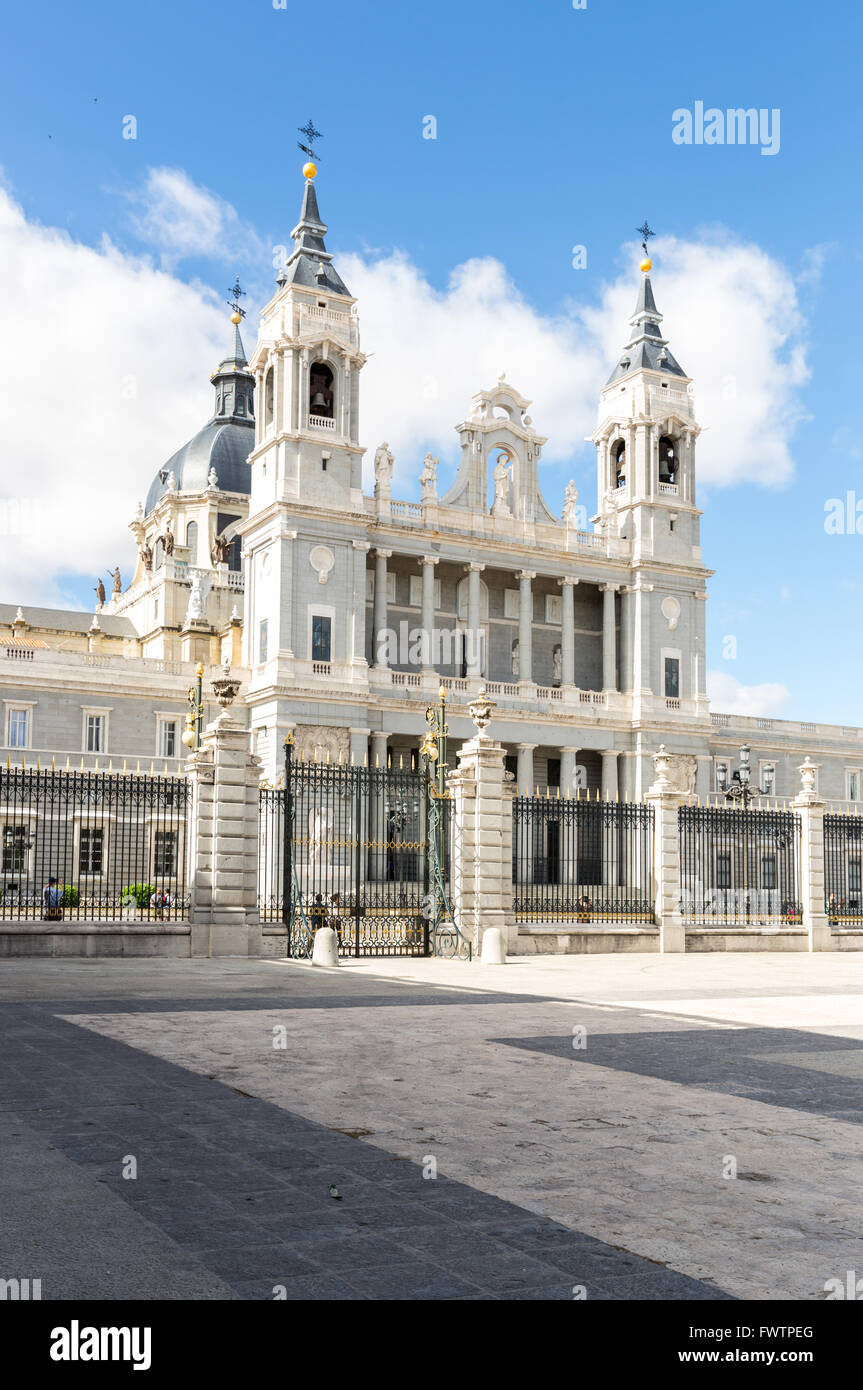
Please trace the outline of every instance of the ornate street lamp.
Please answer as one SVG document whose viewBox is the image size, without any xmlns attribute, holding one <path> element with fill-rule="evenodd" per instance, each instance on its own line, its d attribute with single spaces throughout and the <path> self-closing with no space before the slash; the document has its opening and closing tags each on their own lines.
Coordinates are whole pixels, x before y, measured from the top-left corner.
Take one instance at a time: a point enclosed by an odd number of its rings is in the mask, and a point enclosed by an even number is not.
<svg viewBox="0 0 863 1390">
<path fill-rule="evenodd" d="M 768 796 L 772 794 L 773 788 L 751 787 L 751 766 L 750 761 L 751 751 L 748 745 L 744 744 L 739 751 L 740 767 L 732 772 L 731 782 L 721 788 L 727 802 L 744 809 L 748 809 L 752 800 L 761 796 Z"/>
<path fill-rule="evenodd" d="M 204 664 L 199 661 L 195 673 L 196 677 L 195 684 L 189 688 L 188 693 L 189 711 L 186 717 L 186 728 L 181 738 L 182 744 L 192 751 L 199 750 L 204 711 L 204 705 L 202 695 L 202 684 L 204 672 Z"/>
</svg>

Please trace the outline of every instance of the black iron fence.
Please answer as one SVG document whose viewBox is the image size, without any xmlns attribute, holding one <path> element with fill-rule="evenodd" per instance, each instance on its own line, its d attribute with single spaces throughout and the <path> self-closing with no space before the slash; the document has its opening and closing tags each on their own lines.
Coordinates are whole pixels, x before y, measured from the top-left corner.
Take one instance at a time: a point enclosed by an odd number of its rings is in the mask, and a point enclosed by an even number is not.
<svg viewBox="0 0 863 1390">
<path fill-rule="evenodd" d="M 798 818 L 790 811 L 683 805 L 679 811 L 681 912 L 685 921 L 695 924 L 792 925 L 803 923 L 800 895 L 800 828 Z"/>
<path fill-rule="evenodd" d="M 181 777 L 88 771 L 80 772 L 8 768 L 0 771 L 0 919 L 86 920 L 121 919 L 172 920 L 185 917 L 188 909 L 187 871 L 190 788 Z"/>
<path fill-rule="evenodd" d="M 520 796 L 513 800 L 513 900 L 515 920 L 526 923 L 555 922 L 595 923 L 611 921 L 650 925 L 654 919 L 652 883 L 654 818 L 652 807 L 646 804 L 606 802 L 579 797 L 572 799 Z"/>
<path fill-rule="evenodd" d="M 857 926 L 863 919 L 863 879 L 860 874 L 863 863 L 863 816 L 827 814 L 824 818 L 825 909 L 832 926 Z"/>
<path fill-rule="evenodd" d="M 315 930 L 324 924 L 336 930 L 342 955 L 424 955 L 429 953 L 429 936 L 426 775 L 420 770 L 362 767 L 290 760 L 286 787 L 262 789 L 260 807 L 259 912 L 263 923 L 283 923 L 289 932 L 288 954 L 308 955 Z"/>
</svg>

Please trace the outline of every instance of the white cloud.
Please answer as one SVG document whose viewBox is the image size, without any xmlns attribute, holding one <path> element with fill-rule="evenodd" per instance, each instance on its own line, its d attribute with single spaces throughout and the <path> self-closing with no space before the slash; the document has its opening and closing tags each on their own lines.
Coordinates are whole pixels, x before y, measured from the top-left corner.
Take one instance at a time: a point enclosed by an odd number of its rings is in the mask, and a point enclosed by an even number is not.
<svg viewBox="0 0 863 1390">
<path fill-rule="evenodd" d="M 569 459 L 595 426 L 598 394 L 624 344 L 637 290 L 638 274 L 631 265 L 603 292 L 598 304 L 571 298 L 558 316 L 543 315 L 525 300 L 501 263 L 490 258 L 472 260 L 454 269 L 444 290 L 436 290 L 405 254 L 397 252 L 381 257 L 339 256 L 338 264 L 359 302 L 365 349 L 375 354 L 363 373 L 364 440 L 371 447 L 385 437 L 393 446 L 402 480 L 412 480 L 428 447 L 454 460 L 457 445 L 453 426 L 469 414 L 472 394 L 493 385 L 500 371 L 531 401 L 536 428 L 550 437 L 543 456 L 549 462 Z M 756 245 L 737 245 L 715 238 L 701 242 L 659 241 L 654 286 L 672 351 L 695 382 L 695 407 L 704 431 L 697 450 L 700 481 L 724 485 L 743 480 L 771 486 L 785 482 L 793 471 L 789 440 L 802 413 L 797 393 L 807 376 L 802 343 L 803 324 L 791 275 Z"/>
<path fill-rule="evenodd" d="M 242 223 L 234 207 L 203 186 L 195 184 L 182 169 L 160 167 L 149 169 L 144 188 L 128 195 L 133 208 L 132 224 L 139 237 L 158 251 L 164 268 L 171 269 L 183 259 L 191 257 L 216 257 L 246 261 L 261 252 L 261 243 L 250 226 Z"/>
<path fill-rule="evenodd" d="M 0 438 L 3 454 L 0 482 L 0 594 L 8 603 L 63 603 L 54 576 L 63 573 L 102 575 L 110 565 L 129 563 L 134 550 L 127 526 L 158 467 L 203 425 L 213 409 L 208 375 L 230 344 L 227 311 L 199 292 L 140 260 L 123 255 L 107 240 L 97 250 L 74 242 L 65 232 L 28 222 L 19 206 L 0 188 L 0 253 L 9 303 L 15 307 L 15 323 L 0 338 Z"/>
<path fill-rule="evenodd" d="M 743 684 L 734 677 L 723 671 L 710 671 L 707 680 L 708 696 L 715 712 L 752 717 L 782 717 L 782 711 L 792 696 L 786 685 L 779 683 L 766 683 L 748 686 Z"/>
</svg>

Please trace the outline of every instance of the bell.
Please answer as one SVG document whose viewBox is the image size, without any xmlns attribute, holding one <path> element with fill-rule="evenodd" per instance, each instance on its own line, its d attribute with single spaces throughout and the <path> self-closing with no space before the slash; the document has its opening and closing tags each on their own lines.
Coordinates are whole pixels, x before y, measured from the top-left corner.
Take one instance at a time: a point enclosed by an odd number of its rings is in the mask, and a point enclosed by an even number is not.
<svg viewBox="0 0 863 1390">
<path fill-rule="evenodd" d="M 311 404 L 314 407 L 326 408 L 326 400 L 322 392 L 318 391 L 312 398 Z"/>
</svg>

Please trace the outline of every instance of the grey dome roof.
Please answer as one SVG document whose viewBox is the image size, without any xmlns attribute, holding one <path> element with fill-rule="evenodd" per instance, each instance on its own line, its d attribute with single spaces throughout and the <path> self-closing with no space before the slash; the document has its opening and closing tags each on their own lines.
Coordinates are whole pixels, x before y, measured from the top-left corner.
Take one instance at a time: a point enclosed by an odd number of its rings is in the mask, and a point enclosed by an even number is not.
<svg viewBox="0 0 863 1390">
<path fill-rule="evenodd" d="M 145 511 L 148 515 L 167 490 L 168 473 L 174 472 L 179 492 L 198 492 L 206 489 L 210 467 L 214 468 L 217 475 L 219 490 L 249 495 L 251 486 L 251 473 L 246 460 L 254 445 L 254 421 L 243 424 L 211 420 L 185 445 L 170 458 L 153 480 L 147 495 Z"/>
</svg>

